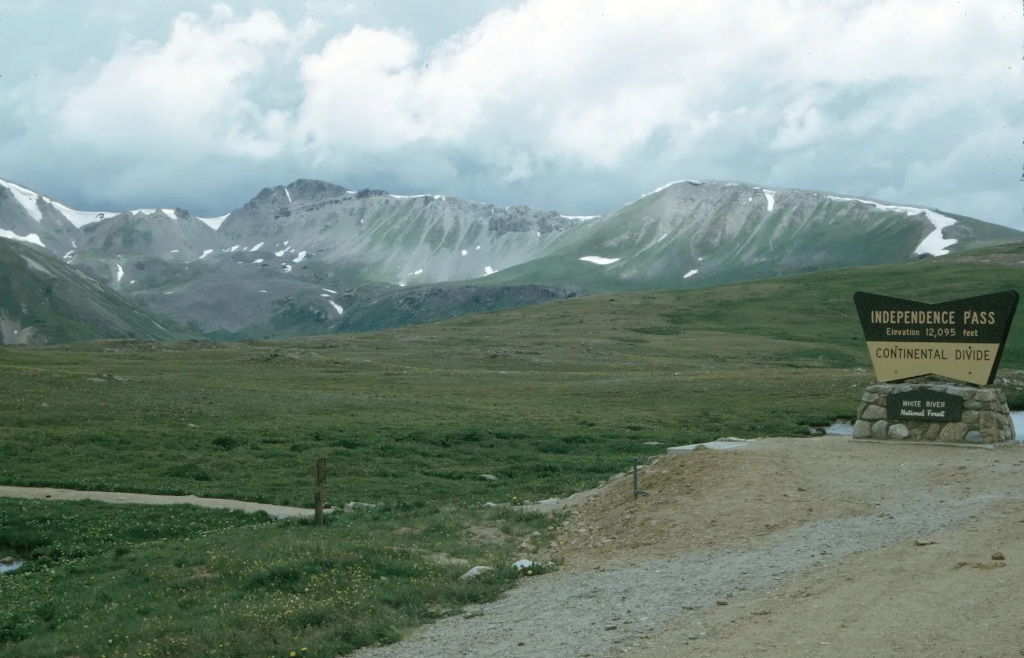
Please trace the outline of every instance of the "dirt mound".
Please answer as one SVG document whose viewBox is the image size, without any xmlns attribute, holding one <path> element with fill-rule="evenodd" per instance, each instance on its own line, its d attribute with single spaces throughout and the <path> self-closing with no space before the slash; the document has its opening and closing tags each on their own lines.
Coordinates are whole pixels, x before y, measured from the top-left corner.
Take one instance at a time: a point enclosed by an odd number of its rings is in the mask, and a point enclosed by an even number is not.
<svg viewBox="0 0 1024 658">
<path fill-rule="evenodd" d="M 752 441 L 737 450 L 699 450 L 656 459 L 638 472 L 638 487 L 649 494 L 633 500 L 631 473 L 601 488 L 572 511 L 559 536 L 561 544 L 542 557 L 563 560 L 566 568 L 612 567 L 639 563 L 648 559 L 670 557 L 686 551 L 723 547 L 752 547 L 778 531 L 822 518 L 864 515 L 873 512 L 873 504 L 835 491 L 829 474 L 806 468 L 806 460 L 814 457 L 799 450 L 778 450 Z"/>
<path fill-rule="evenodd" d="M 767 439 L 751 441 L 734 450 L 697 450 L 655 459 L 639 471 L 638 486 L 649 494 L 633 500 L 631 472 L 586 495 L 574 506 L 560 533 L 559 544 L 544 551 L 539 558 L 561 561 L 567 569 L 614 568 L 700 549 L 756 547 L 781 531 L 821 519 L 871 515 L 894 489 L 895 480 L 902 486 L 952 486 L 964 491 L 978 475 L 973 465 L 992 460 L 990 451 L 906 445 L 867 443 L 833 437 L 795 439 Z"/>
</svg>

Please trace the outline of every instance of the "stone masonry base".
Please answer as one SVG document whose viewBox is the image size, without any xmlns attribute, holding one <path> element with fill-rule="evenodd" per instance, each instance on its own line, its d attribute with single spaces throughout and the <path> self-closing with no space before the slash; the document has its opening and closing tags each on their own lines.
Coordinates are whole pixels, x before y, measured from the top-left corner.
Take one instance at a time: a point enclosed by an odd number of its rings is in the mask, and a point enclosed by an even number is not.
<svg viewBox="0 0 1024 658">
<path fill-rule="evenodd" d="M 930 383 L 926 384 L 875 384 L 867 387 L 863 395 L 853 433 L 855 439 L 903 440 L 908 441 L 946 443 L 992 444 L 1013 441 L 1016 437 L 1005 395 L 1000 389 L 988 387 L 978 388 L 953 384 Z M 889 394 L 906 392 L 923 389 L 942 392 L 963 398 L 963 411 L 959 422 L 935 422 L 912 420 L 889 421 L 886 404 Z"/>
</svg>

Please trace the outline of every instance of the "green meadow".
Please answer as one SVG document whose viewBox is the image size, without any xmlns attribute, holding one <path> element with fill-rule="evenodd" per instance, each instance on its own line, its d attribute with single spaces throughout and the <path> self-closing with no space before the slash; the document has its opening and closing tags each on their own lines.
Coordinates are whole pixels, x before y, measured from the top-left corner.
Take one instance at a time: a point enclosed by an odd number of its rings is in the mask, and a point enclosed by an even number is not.
<svg viewBox="0 0 1024 658">
<path fill-rule="evenodd" d="M 1014 245 L 947 259 L 931 259 L 898 266 L 850 269 L 700 290 L 607 294 L 377 333 L 336 335 L 272 343 L 105 341 L 44 348 L 0 348 L 0 484 L 212 496 L 310 507 L 314 498 L 311 468 L 318 455 L 327 459 L 327 502 L 337 507 L 354 500 L 376 506 L 328 516 L 327 525 L 208 510 L 0 499 L 0 554 L 27 560 L 22 570 L 0 576 L 0 654 L 7 656 L 335 656 L 367 644 L 394 641 L 410 628 L 495 597 L 516 581 L 510 563 L 531 554 L 519 542 L 547 545 L 559 520 L 524 511 L 517 504 L 585 490 L 670 446 L 718 438 L 799 435 L 855 413 L 862 388 L 874 379 L 851 298 L 856 289 L 931 302 L 1024 287 L 1023 253 Z M 1024 366 L 1024 324 L 1017 323 L 1002 361 L 1004 375 Z M 496 568 L 481 580 L 459 581 L 458 576 L 477 563 Z M 495 528 L 506 541 L 485 541 L 473 528 Z"/>
</svg>

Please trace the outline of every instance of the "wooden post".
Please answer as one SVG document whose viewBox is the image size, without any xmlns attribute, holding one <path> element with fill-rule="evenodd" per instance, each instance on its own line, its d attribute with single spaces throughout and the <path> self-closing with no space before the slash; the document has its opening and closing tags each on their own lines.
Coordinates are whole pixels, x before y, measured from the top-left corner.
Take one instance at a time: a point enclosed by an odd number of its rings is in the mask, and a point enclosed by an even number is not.
<svg viewBox="0 0 1024 658">
<path fill-rule="evenodd" d="M 316 459 L 315 466 L 315 523 L 322 526 L 324 523 L 324 487 L 326 480 L 326 458 L 322 456 Z"/>
</svg>

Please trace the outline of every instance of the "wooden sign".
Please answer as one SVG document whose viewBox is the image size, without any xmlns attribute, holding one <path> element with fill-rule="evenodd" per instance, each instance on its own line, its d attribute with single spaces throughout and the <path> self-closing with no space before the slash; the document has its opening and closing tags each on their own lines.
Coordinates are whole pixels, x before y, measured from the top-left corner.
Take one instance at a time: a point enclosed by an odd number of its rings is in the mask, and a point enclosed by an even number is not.
<svg viewBox="0 0 1024 658">
<path fill-rule="evenodd" d="M 864 292 L 855 292 L 854 298 L 877 379 L 881 382 L 897 381 L 928 374 L 933 374 L 978 385 L 992 384 L 1002 354 L 1019 298 L 1018 293 L 1013 290 L 935 304 L 930 304 Z"/>
</svg>

